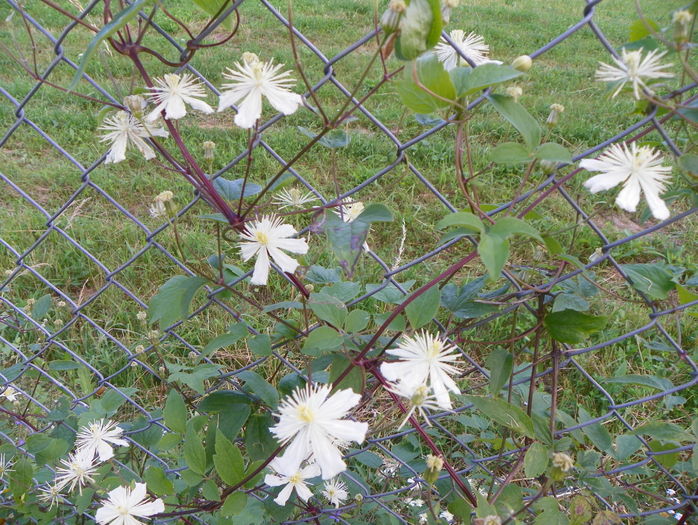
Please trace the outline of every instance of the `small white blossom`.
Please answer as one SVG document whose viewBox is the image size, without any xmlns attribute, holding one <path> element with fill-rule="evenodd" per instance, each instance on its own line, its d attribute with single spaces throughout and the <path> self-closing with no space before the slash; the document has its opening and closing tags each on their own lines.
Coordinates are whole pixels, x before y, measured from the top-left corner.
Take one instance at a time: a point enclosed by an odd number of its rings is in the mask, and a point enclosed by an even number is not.
<svg viewBox="0 0 698 525">
<path fill-rule="evenodd" d="M 102 507 L 98 509 L 95 516 L 97 523 L 111 525 L 140 525 L 144 523 L 135 518 L 147 518 L 164 511 L 164 502 L 160 498 L 153 500 L 147 500 L 147 488 L 145 483 L 136 483 L 133 490 L 126 486 L 121 486 L 116 488 L 108 493 L 108 498 L 102 502 Z"/>
<path fill-rule="evenodd" d="M 40 494 L 38 496 L 39 501 L 45 504 L 49 504 L 49 510 L 55 505 L 57 505 L 61 497 L 61 487 L 56 484 L 48 484 L 47 486 L 39 489 Z"/>
<path fill-rule="evenodd" d="M 388 350 L 387 353 L 402 359 L 396 362 L 382 363 L 380 370 L 389 381 L 401 381 L 408 385 L 418 385 L 428 383 L 432 389 L 437 403 L 441 408 L 448 409 L 452 408 L 449 391 L 460 395 L 460 390 L 451 376 L 458 372 L 458 368 L 453 365 L 460 357 L 455 347 L 426 332 L 422 331 L 413 337 L 405 336 L 396 349 Z"/>
<path fill-rule="evenodd" d="M 132 143 L 143 155 L 146 160 L 154 158 L 155 152 L 144 139 L 153 136 L 168 137 L 169 133 L 162 128 L 142 122 L 127 112 L 119 111 L 115 115 L 105 118 L 99 129 L 106 132 L 99 141 L 104 142 L 110 142 L 111 146 L 105 160 L 105 164 L 124 161 L 127 144 Z"/>
<path fill-rule="evenodd" d="M 284 272 L 293 273 L 299 265 L 297 261 L 282 251 L 283 250 L 298 254 L 305 254 L 308 250 L 308 245 L 305 239 L 296 239 L 292 238 L 297 232 L 294 227 L 288 224 L 283 224 L 281 219 L 271 214 L 271 216 L 263 216 L 260 220 L 249 223 L 246 227 L 245 233 L 241 234 L 242 241 L 240 245 L 241 255 L 245 262 L 255 256 L 257 257 L 253 274 L 251 280 L 251 284 L 262 285 L 267 284 L 269 271 L 271 266 L 270 257 Z"/>
<path fill-rule="evenodd" d="M 342 419 L 353 408 L 359 403 L 361 396 L 348 389 L 339 390 L 330 396 L 331 386 L 327 385 L 309 384 L 297 389 L 280 403 L 278 415 L 279 422 L 270 429 L 277 439 L 283 444 L 289 443 L 283 457 L 288 463 L 297 467 L 306 459 L 316 462 L 321 470 L 323 479 L 327 480 L 334 477 L 347 468 L 339 448 L 339 444 L 353 442 L 360 443 L 364 441 L 369 424 Z"/>
<path fill-rule="evenodd" d="M 261 62 L 257 56 L 252 53 L 244 53 L 242 63 L 235 63 L 236 71 L 228 67 L 228 72 L 222 75 L 231 82 L 223 85 L 218 110 L 219 112 L 234 105 L 238 105 L 238 111 L 234 119 L 235 124 L 243 128 L 251 128 L 260 117 L 262 112 L 262 96 L 266 97 L 275 109 L 286 115 L 293 114 L 302 103 L 302 97 L 289 89 L 296 83 L 289 71 L 278 73 L 283 64 L 274 65 L 273 61 Z"/>
<path fill-rule="evenodd" d="M 670 179 L 671 167 L 662 165 L 663 159 L 660 153 L 649 147 L 645 146 L 638 147 L 635 143 L 627 144 L 612 144 L 598 159 L 585 159 L 580 162 L 580 167 L 590 171 L 600 172 L 600 174 L 590 178 L 583 185 L 592 193 L 608 190 L 622 183 L 623 187 L 616 199 L 616 204 L 621 208 L 630 212 L 635 212 L 642 192 L 654 217 L 660 220 L 665 220 L 670 216 L 670 212 L 665 203 L 659 196 L 665 189 L 665 185 Z"/>
<path fill-rule="evenodd" d="M 482 525 L 501 525 L 502 523 L 501 518 L 498 517 L 500 516 L 494 515 L 487 515 L 483 520 Z"/>
<path fill-rule="evenodd" d="M 266 474 L 264 482 L 271 487 L 286 485 L 274 500 L 279 506 L 284 506 L 294 490 L 302 501 L 306 501 L 313 495 L 305 480 L 321 475 L 319 465 L 313 463 L 301 469 L 298 465 L 291 464 L 282 458 L 277 458 L 268 465 L 279 475 L 271 474 Z"/>
<path fill-rule="evenodd" d="M 318 200 L 316 196 L 311 192 L 304 193 L 297 188 L 294 187 L 289 189 L 285 188 L 278 192 L 274 197 L 272 201 L 274 204 L 278 205 L 280 210 L 289 207 L 296 207 L 301 208 L 311 202 Z"/>
<path fill-rule="evenodd" d="M 452 523 L 454 520 L 454 515 L 447 510 L 443 510 L 439 515 L 439 517 L 445 520 L 449 523 Z"/>
<path fill-rule="evenodd" d="M 424 524 L 428 523 L 428 514 L 425 512 L 418 515 L 419 521 L 420 524 Z"/>
<path fill-rule="evenodd" d="M 477 34 L 472 32 L 466 35 L 464 31 L 456 29 L 450 32 L 449 36 L 455 46 L 455 48 L 442 37 L 441 41 L 436 46 L 435 50 L 438 60 L 443 63 L 445 69 L 449 71 L 462 64 L 467 65 L 456 50 L 456 47 L 463 54 L 469 58 L 476 66 L 488 62 L 489 47 L 485 42 L 483 37 Z"/>
<path fill-rule="evenodd" d="M 60 490 L 67 486 L 69 491 L 73 491 L 77 486 L 81 495 L 82 489 L 87 483 L 94 483 L 93 476 L 96 472 L 99 463 L 94 461 L 94 454 L 87 454 L 79 449 L 77 452 L 70 454 L 67 460 L 61 460 L 62 467 L 57 467 L 56 484 Z"/>
<path fill-rule="evenodd" d="M 406 504 L 411 507 L 422 507 L 424 506 L 424 502 L 422 499 L 418 498 L 407 498 L 405 501 Z"/>
<path fill-rule="evenodd" d="M 656 50 L 649 51 L 646 56 L 642 57 L 643 49 L 627 51 L 624 47 L 621 51 L 621 59 L 612 56 L 615 66 L 600 62 L 600 66 L 595 75 L 595 80 L 604 82 L 619 83 L 612 96 L 616 96 L 629 81 L 632 85 L 634 96 L 638 101 L 641 97 L 641 89 L 646 90 L 650 95 L 654 94 L 646 82 L 663 78 L 673 78 L 673 73 L 662 71 L 673 64 L 660 64 L 659 60 L 667 53 Z"/>
<path fill-rule="evenodd" d="M 136 316 L 139 321 L 145 322 L 147 318 L 147 313 L 144 311 L 139 311 Z"/>
<path fill-rule="evenodd" d="M 155 201 L 148 209 L 149 213 L 152 218 L 158 218 L 166 215 L 167 211 L 165 206 L 163 202 L 159 201 Z"/>
<path fill-rule="evenodd" d="M 185 104 L 189 104 L 192 108 L 207 114 L 213 113 L 213 107 L 198 99 L 206 96 L 205 89 L 198 79 L 188 72 L 181 75 L 175 74 L 165 74 L 163 78 L 156 78 L 154 87 L 148 88 L 152 91 L 150 95 L 151 101 L 157 105 L 145 118 L 149 121 L 155 121 L 164 110 L 166 119 L 180 119 L 186 115 L 186 108 Z"/>
<path fill-rule="evenodd" d="M 106 461 L 114 456 L 112 445 L 119 446 L 128 446 L 128 442 L 121 438 L 123 430 L 110 420 L 102 420 L 91 422 L 87 427 L 82 428 L 77 432 L 76 446 L 79 451 L 90 457 L 94 457 L 97 454 L 101 462 Z"/>
<path fill-rule="evenodd" d="M 22 395 L 17 390 L 10 386 L 8 386 L 0 393 L 0 397 L 7 399 L 9 402 L 13 402 L 17 401 L 19 396 L 20 396 Z"/>
<path fill-rule="evenodd" d="M 337 479 L 332 479 L 334 480 L 324 482 L 324 489 L 322 493 L 331 505 L 332 504 L 337 508 L 347 500 L 348 496 L 347 487 L 345 483 Z"/>
<path fill-rule="evenodd" d="M 437 410 L 440 408 L 434 395 L 430 388 L 425 384 L 414 384 L 408 381 L 401 380 L 396 383 L 391 383 L 389 390 L 394 393 L 409 400 L 411 406 L 399 428 L 403 427 L 416 410 L 427 424 L 431 426 L 428 415 L 424 410 Z"/>
<path fill-rule="evenodd" d="M 0 454 L 0 480 L 3 479 L 6 474 L 13 471 L 12 467 L 14 463 L 12 460 L 5 460 L 5 454 Z"/>
</svg>

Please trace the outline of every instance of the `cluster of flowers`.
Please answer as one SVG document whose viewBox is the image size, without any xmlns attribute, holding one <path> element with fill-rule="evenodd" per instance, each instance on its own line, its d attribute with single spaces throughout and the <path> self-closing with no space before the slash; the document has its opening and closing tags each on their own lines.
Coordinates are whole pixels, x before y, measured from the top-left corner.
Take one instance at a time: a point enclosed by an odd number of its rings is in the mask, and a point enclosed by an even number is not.
<svg viewBox="0 0 698 525">
<path fill-rule="evenodd" d="M 114 457 L 113 446 L 128 446 L 128 442 L 122 437 L 122 429 L 110 420 L 98 420 L 78 430 L 74 452 L 60 462 L 62 466 L 57 468 L 54 483 L 42 488 L 39 499 L 51 507 L 61 500 L 64 488 L 71 492 L 77 488 L 81 495 L 83 487 L 90 483 L 94 483 L 94 476 L 99 466 Z M 142 523 L 137 518 L 145 518 L 164 511 L 164 504 L 161 499 L 149 500 L 147 496 L 147 488 L 145 483 L 136 483 L 132 490 L 129 486 L 120 486 L 109 492 L 95 516 L 97 523 L 112 525 L 138 525 Z"/>
<path fill-rule="evenodd" d="M 278 422 L 271 430 L 280 443 L 286 447 L 283 455 L 276 458 L 269 465 L 274 472 L 267 475 L 264 480 L 270 487 L 285 485 L 274 501 L 283 506 L 294 490 L 304 502 L 312 496 L 307 480 L 320 476 L 326 481 L 323 493 L 332 504 L 339 506 L 347 497 L 346 485 L 334 478 L 347 469 L 340 450 L 352 442 L 361 444 L 365 439 L 369 424 L 344 419 L 350 411 L 358 405 L 361 396 L 348 389 L 339 390 L 331 395 L 331 386 L 309 382 L 305 387 L 299 388 L 282 401 L 277 414 Z M 389 390 L 409 400 L 411 406 L 405 422 L 417 409 L 428 423 L 426 409 L 452 409 L 449 392 L 459 394 L 460 390 L 451 376 L 459 372 L 455 364 L 459 357 L 455 347 L 426 332 L 420 332 L 413 337 L 405 336 L 396 349 L 388 350 L 388 354 L 398 357 L 399 361 L 384 363 L 379 367 Z"/>
</svg>

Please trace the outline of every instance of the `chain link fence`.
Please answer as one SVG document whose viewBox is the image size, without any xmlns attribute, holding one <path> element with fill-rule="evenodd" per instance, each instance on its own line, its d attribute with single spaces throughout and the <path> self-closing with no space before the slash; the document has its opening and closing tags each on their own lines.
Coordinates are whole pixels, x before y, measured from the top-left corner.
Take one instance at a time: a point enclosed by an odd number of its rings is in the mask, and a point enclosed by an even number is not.
<svg viewBox="0 0 698 525">
<path fill-rule="evenodd" d="M 137 272 L 142 259 L 157 253 L 183 272 L 191 274 L 189 267 L 160 240 L 173 228 L 168 221 L 154 229 L 143 222 L 92 176 L 105 157 L 86 165 L 76 159 L 66 147 L 52 138 L 56 131 L 39 126 L 28 115 L 39 90 L 51 89 L 38 82 L 19 100 L 6 87 L 0 86 L 1 104 L 11 105 L 14 118 L 0 129 L 0 149 L 19 131 L 30 131 L 79 172 L 80 180 L 62 206 L 55 210 L 43 205 L 41 197 L 17 184 L 12 172 L 0 167 L 3 194 L 41 215 L 42 228 L 22 246 L 0 231 L 0 245 L 4 274 L 0 276 L 0 320 L 6 328 L 0 331 L 3 364 L 0 373 L 0 389 L 11 385 L 24 401 L 18 406 L 2 404 L 0 438 L 26 454 L 26 440 L 59 424 L 50 417 L 55 408 L 44 401 L 68 396 L 70 410 L 81 411 L 90 401 L 110 393 L 122 399 L 123 408 L 141 416 L 142 426 L 129 429 L 129 436 L 165 427 L 155 408 L 142 405 L 132 389 L 124 387 L 121 378 L 134 368 L 157 384 L 167 380 L 145 358 L 156 345 L 170 344 L 201 357 L 200 363 L 221 364 L 201 355 L 201 344 L 192 341 L 191 333 L 208 322 L 207 313 L 214 308 L 236 322 L 244 318 L 221 297 L 225 289 L 208 288 L 205 300 L 183 321 L 167 328 L 137 353 L 106 318 L 94 318 L 89 307 L 111 293 L 146 310 L 149 299 L 126 285 L 125 272 Z M 667 220 L 612 241 L 567 187 L 580 170 L 554 171 L 534 189 L 489 211 L 492 217 L 527 199 L 531 208 L 552 194 L 562 198 L 580 224 L 591 229 L 598 240 L 597 256 L 582 267 L 551 276 L 543 267 L 509 268 L 504 273 L 513 292 L 508 305 L 468 324 L 472 334 L 496 322 L 509 322 L 519 306 L 536 312 L 539 290 L 574 281 L 588 271 L 603 268 L 608 280 L 627 280 L 623 299 L 641 301 L 646 315 L 642 323 L 623 334 L 587 347 L 564 347 L 558 369 L 590 384 L 608 409 L 581 422 L 574 421 L 555 433 L 557 438 L 612 422 L 634 432 L 642 408 L 686 395 L 698 382 L 698 371 L 688 349 L 671 327 L 680 313 L 698 305 L 696 299 L 664 310 L 635 286 L 614 253 L 627 244 L 686 221 L 696 210 L 684 210 Z M 627 519 L 675 512 L 697 500 L 695 483 L 676 476 L 661 458 L 676 454 L 685 456 L 692 446 L 656 447 L 640 434 L 641 449 L 614 468 L 598 467 L 599 483 L 568 487 L 559 497 L 569 497 L 585 489 L 594 493 L 600 504 Z M 314 86 L 314 91 L 330 85 L 359 106 L 360 118 L 392 145 L 393 154 L 383 167 L 341 195 L 323 193 L 294 166 L 287 171 L 325 204 L 336 203 L 378 183 L 397 169 L 405 169 L 412 179 L 441 203 L 444 212 L 458 210 L 438 188 L 428 170 L 411 163 L 408 154 L 426 140 L 443 138 L 452 124 L 443 120 L 408 141 L 400 140 L 391 126 L 381 121 L 351 93 L 354 80 L 335 73 L 336 66 L 374 41 L 376 33 L 369 33 L 342 51 L 329 57 L 297 28 L 292 28 L 298 42 L 325 73 Z M 627 398 L 622 390 L 612 389 L 589 366 L 595 355 L 613 346 L 643 340 L 662 350 L 664 358 L 682 368 L 686 381 L 657 385 L 648 396 Z M 400 470 L 404 475 L 380 491 L 380 483 L 370 483 L 348 471 L 344 476 L 367 501 L 373 501 L 404 524 L 412 521 L 392 503 L 398 498 L 407 498 L 420 481 L 420 474 L 411 468 L 391 444 L 413 432 L 408 430 L 370 438 L 363 448 L 349 451 L 348 455 L 376 468 L 386 480 Z M 103 263 L 104 253 L 89 246 L 65 224 L 65 219 L 87 195 L 96 195 L 138 233 L 139 241 L 117 265 Z M 470 446 L 467 434 L 458 433 L 449 422 L 454 413 L 431 414 L 432 434 L 450 443 L 461 455 L 461 475 L 477 486 L 478 480 L 513 468 L 519 449 L 488 456 Z M 101 286 L 77 294 L 44 275 L 43 243 L 60 243 L 75 257 L 84 258 L 101 277 Z M 402 275 L 421 266 L 428 275 L 430 262 L 462 239 L 456 239 L 396 267 L 369 249 L 366 254 L 384 277 L 380 286 L 350 301 L 357 305 L 391 286 L 406 295 Z M 16 5 L 14 0 L 4 0 L 38 37 L 51 42 L 54 55 L 39 77 L 48 81 L 57 67 L 78 68 L 64 50 L 64 41 L 79 24 L 49 28 Z M 557 46 L 573 45 L 568 38 L 578 32 L 592 32 L 609 55 L 618 55 L 594 19 L 605 2 L 598 0 L 569 6 L 582 12 L 579 21 L 530 54 L 535 60 Z M 577 156 L 574 160 L 592 156 L 616 141 L 636 141 L 655 131 L 674 154 L 682 154 L 665 127 L 667 118 L 653 110 L 630 127 Z M 31 280 L 35 297 L 48 293 L 54 302 L 64 302 L 71 315 L 61 327 L 44 324 L 41 309 L 31 308 L 12 291 L 18 279 Z M 236 370 L 224 367 L 207 384 L 207 392 L 241 388 L 236 374 L 272 361 L 300 374 L 304 373 L 277 347 L 271 357 L 255 360 Z M 84 326 L 110 348 L 119 367 L 105 371 L 93 365 L 90 352 L 72 330 Z M 475 388 L 489 377 L 482 358 L 462 344 L 463 355 L 472 368 L 467 372 Z M 263 151 L 282 167 L 287 162 L 264 137 L 282 118 L 281 114 L 264 122 L 256 149 Z M 149 461 L 175 476 L 182 467 L 158 456 L 134 438 L 130 443 L 149 457 Z M 80 367 L 90 390 L 80 392 L 66 382 L 62 368 Z M 618 486 L 629 492 L 645 490 L 644 503 L 633 509 L 617 493 Z M 537 274 L 538 281 L 534 287 L 523 287 L 509 272 L 520 269 Z M 213 177 L 223 175 L 245 160 L 246 150 L 231 152 L 229 161 Z M 164 41 L 184 57 L 187 50 L 162 27 L 154 26 Z M 288 19 L 269 2 L 261 0 L 267 15 L 288 28 Z M 121 102 L 95 79 L 84 76 L 100 96 L 117 103 Z M 528 384 L 531 365 L 517 370 L 512 379 L 514 386 Z M 31 345 L 10 337 L 8 327 L 33 334 Z M 92 0 L 79 17 L 99 16 L 101 0 Z M 200 197 L 196 196 L 178 212 L 179 218 L 193 213 Z M 200 78 L 215 96 L 220 92 L 193 66 L 184 67 Z M 692 83 L 669 96 L 698 97 Z M 534 370 L 541 384 L 549 384 L 554 370 Z M 52 367 L 36 364 L 46 355 L 64 356 Z M 671 492 L 657 493 L 641 488 L 648 481 Z M 238 0 L 226 10 L 230 13 L 253 0 Z M 560 392 L 560 400 L 574 398 L 575 392 Z M 454 414 L 467 414 L 471 406 L 457 407 Z M 312 522 L 315 518 L 309 515 L 295 522 Z M 190 517 L 205 524 L 205 514 Z M 229 284 L 238 287 L 248 274 Z M 483 97 L 471 102 L 471 108 L 482 103 Z M 318 511 L 331 516 L 334 509 Z M 334 514 L 337 522 L 350 523 Z M 215 23 L 201 38 L 215 30 Z"/>
</svg>

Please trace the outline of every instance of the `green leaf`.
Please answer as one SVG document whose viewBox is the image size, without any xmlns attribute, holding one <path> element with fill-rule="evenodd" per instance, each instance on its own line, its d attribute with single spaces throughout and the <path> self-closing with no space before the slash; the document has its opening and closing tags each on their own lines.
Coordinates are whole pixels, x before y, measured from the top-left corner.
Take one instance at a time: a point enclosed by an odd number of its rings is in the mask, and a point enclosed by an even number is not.
<svg viewBox="0 0 698 525">
<path fill-rule="evenodd" d="M 233 201 L 239 200 L 244 187 L 244 198 L 258 194 L 262 189 L 263 187 L 248 180 L 246 184 L 243 178 L 233 180 L 229 180 L 222 177 L 219 177 L 212 181 L 214 187 L 225 199 Z"/>
<path fill-rule="evenodd" d="M 220 510 L 220 511 L 223 516 L 229 517 L 237 515 L 244 510 L 247 503 L 248 496 L 244 492 L 236 491 L 227 496 Z"/>
<path fill-rule="evenodd" d="M 204 364 L 193 367 L 182 366 L 175 363 L 164 362 L 170 372 L 167 382 L 181 382 L 199 394 L 203 394 L 205 391 L 204 381 L 208 379 L 219 375 L 218 366 L 210 364 Z"/>
<path fill-rule="evenodd" d="M 666 299 L 669 292 L 674 289 L 673 275 L 664 263 L 649 263 L 647 264 L 628 264 L 620 265 L 621 269 L 626 273 L 631 280 L 634 287 L 645 294 L 651 299 L 662 300 Z"/>
<path fill-rule="evenodd" d="M 572 344 L 576 344 L 582 342 L 592 334 L 602 330 L 606 325 L 608 318 L 603 316 L 594 316 L 570 309 L 547 314 L 544 320 L 544 324 L 550 336 L 554 339 L 560 342 Z"/>
<path fill-rule="evenodd" d="M 346 318 L 344 322 L 344 329 L 347 333 L 352 334 L 360 332 L 366 328 L 370 319 L 370 314 L 363 310 L 358 309 L 350 312 Z"/>
<path fill-rule="evenodd" d="M 526 477 L 535 478 L 541 475 L 547 469 L 549 461 L 549 451 L 545 446 L 538 442 L 534 442 L 527 451 L 524 460 L 524 470 Z"/>
<path fill-rule="evenodd" d="M 162 496 L 168 496 L 174 492 L 174 487 L 172 481 L 168 479 L 163 470 L 159 467 L 151 465 L 145 470 L 144 479 L 147 485 L 148 489 L 157 495 Z"/>
<path fill-rule="evenodd" d="M 568 149 L 557 143 L 545 143 L 536 148 L 534 154 L 535 158 L 552 162 L 561 163 L 572 163 L 572 154 Z"/>
<path fill-rule="evenodd" d="M 104 26 L 93 38 L 87 46 L 82 54 L 80 62 L 75 74 L 68 88 L 70 90 L 74 90 L 85 71 L 87 65 L 90 59 L 102 42 L 113 35 L 136 17 L 141 9 L 145 8 L 155 0 L 134 0 L 131 4 L 116 14 L 109 23 Z"/>
<path fill-rule="evenodd" d="M 213 460 L 216 471 L 221 479 L 229 485 L 234 485 L 244 478 L 244 464 L 242 455 L 238 447 L 231 442 L 231 441 L 217 428 L 215 442 L 215 452 Z"/>
<path fill-rule="evenodd" d="M 232 324 L 228 333 L 220 335 L 209 342 L 204 348 L 201 353 L 205 356 L 210 354 L 221 348 L 235 344 L 240 340 L 250 335 L 248 330 L 244 323 Z"/>
<path fill-rule="evenodd" d="M 488 100 L 501 116 L 511 123 L 519 132 L 522 136 L 528 148 L 532 151 L 540 144 L 541 136 L 541 128 L 537 122 L 523 106 L 515 102 L 513 98 L 502 95 L 488 95 Z"/>
<path fill-rule="evenodd" d="M 279 395 L 276 389 L 258 374 L 250 370 L 245 370 L 236 375 L 238 378 L 245 382 L 245 388 L 250 390 L 262 400 L 269 407 L 274 408 L 278 405 L 279 399 Z"/>
<path fill-rule="evenodd" d="M 522 144 L 513 142 L 506 142 L 498 145 L 490 151 L 490 160 L 498 164 L 517 164 L 529 162 L 531 160 L 529 152 Z"/>
<path fill-rule="evenodd" d="M 508 216 L 499 220 L 489 229 L 488 234 L 500 237 L 502 239 L 507 239 L 513 235 L 522 235 L 534 238 L 542 243 L 544 242 L 538 231 L 523 220 L 515 217 Z"/>
<path fill-rule="evenodd" d="M 643 446 L 641 441 L 635 435 L 621 435 L 616 437 L 615 441 L 614 456 L 618 461 L 624 461 Z"/>
<path fill-rule="evenodd" d="M 250 417 L 246 427 L 245 436 L 245 446 L 248 458 L 253 461 L 267 459 L 270 454 L 277 448 L 278 444 L 270 432 L 269 428 L 273 426 L 274 422 L 270 414 L 265 413 L 263 414 L 254 414 Z"/>
<path fill-rule="evenodd" d="M 659 378 L 655 376 L 643 375 L 631 375 L 619 376 L 611 378 L 601 378 L 602 383 L 632 384 L 646 386 L 660 391 L 666 389 L 673 387 L 673 384 L 668 380 L 663 378 Z"/>
<path fill-rule="evenodd" d="M 190 469 L 197 474 L 204 475 L 206 471 L 206 451 L 199 436 L 190 426 L 186 432 L 183 449 L 185 462 Z"/>
<path fill-rule="evenodd" d="M 693 175 L 698 175 L 698 155 L 688 154 L 684 154 L 678 159 L 678 163 L 681 168 L 689 173 Z"/>
<path fill-rule="evenodd" d="M 366 284 L 366 292 L 370 293 L 379 288 L 381 289 L 371 296 L 371 298 L 382 302 L 394 304 L 401 304 L 406 296 L 396 285 L 389 281 L 384 287 L 383 284 L 371 284 L 373 283 Z M 399 285 L 407 291 L 409 291 L 416 281 L 414 280 L 409 280 L 404 282 L 398 282 Z"/>
<path fill-rule="evenodd" d="M 450 76 L 445 70 L 442 64 L 434 54 L 430 53 L 421 57 L 412 64 L 407 64 L 403 78 L 395 85 L 403 103 L 411 110 L 417 113 L 432 113 L 440 109 L 450 106 L 456 95 Z M 415 83 L 415 74 L 421 85 Z"/>
<path fill-rule="evenodd" d="M 362 393 L 365 380 L 362 368 L 355 365 L 349 373 L 336 387 L 342 389 L 350 388 L 357 393 Z M 334 383 L 339 376 L 351 363 L 350 359 L 342 355 L 334 355 L 330 369 L 329 382 Z"/>
<path fill-rule="evenodd" d="M 186 422 L 188 418 L 188 415 L 185 403 L 181 394 L 174 389 L 171 389 L 168 395 L 163 412 L 164 422 L 172 431 L 184 434 L 186 430 Z"/>
<path fill-rule="evenodd" d="M 466 67 L 457 67 L 450 71 L 451 78 L 456 91 L 457 98 L 461 98 L 475 93 L 494 85 L 502 83 L 515 78 L 520 77 L 523 73 L 508 65 L 496 64 L 483 64 L 474 68 Z"/>
<path fill-rule="evenodd" d="M 159 321 L 160 329 L 164 329 L 187 317 L 192 299 L 201 286 L 209 282 L 205 279 L 200 277 L 179 275 L 171 278 L 161 287 L 156 295 L 152 297 L 149 306 L 150 323 L 154 323 Z"/>
<path fill-rule="evenodd" d="M 332 296 L 336 298 L 341 302 L 345 303 L 355 298 L 361 291 L 361 283 L 342 281 L 323 287 L 321 292 Z"/>
<path fill-rule="evenodd" d="M 413 329 L 416 330 L 430 322 L 437 315 L 441 297 L 439 287 L 433 286 L 419 296 L 406 307 L 405 311 L 409 322 Z"/>
<path fill-rule="evenodd" d="M 679 452 L 658 454 L 660 452 L 667 452 L 676 448 L 676 443 L 664 443 L 663 441 L 650 441 L 649 446 L 650 450 L 656 454 L 652 455 L 654 459 L 666 468 L 671 468 L 679 461 Z"/>
<path fill-rule="evenodd" d="M 491 279 L 494 280 L 498 279 L 509 255 L 509 244 L 506 239 L 502 239 L 496 235 L 482 234 L 478 245 L 477 250 L 482 262 L 485 266 Z"/>
<path fill-rule="evenodd" d="M 647 18 L 641 18 L 643 19 L 638 19 L 632 22 L 629 29 L 629 42 L 635 42 L 652 35 L 652 33 L 659 33 L 660 31 L 659 25 L 654 20 Z"/>
<path fill-rule="evenodd" d="M 490 393 L 495 396 L 498 396 L 500 391 L 508 380 L 511 374 L 513 366 L 513 356 L 503 348 L 500 347 L 491 352 L 486 360 L 486 364 L 490 372 Z"/>
<path fill-rule="evenodd" d="M 32 308 L 31 313 L 32 317 L 37 320 L 41 321 L 46 315 L 50 309 L 52 305 L 52 298 L 50 294 L 46 294 L 41 297 L 37 300 Z"/>
<path fill-rule="evenodd" d="M 533 439 L 535 436 L 533 422 L 529 416 L 520 408 L 501 399 L 488 398 L 476 396 L 467 395 L 463 397 L 465 401 L 471 403 L 486 417 L 516 432 Z"/>
<path fill-rule="evenodd" d="M 82 366 L 81 364 L 71 360 L 53 360 L 48 363 L 48 367 L 50 370 L 61 371 L 74 370 L 78 369 Z"/>
<path fill-rule="evenodd" d="M 410 2 L 402 17 L 400 24 L 400 33 L 395 45 L 395 52 L 397 57 L 402 60 L 413 60 L 425 51 L 434 46 L 438 42 L 442 26 L 440 4 L 439 0 L 415 0 Z"/>
<path fill-rule="evenodd" d="M 210 394 L 199 403 L 196 409 L 200 412 L 209 413 L 218 413 L 225 410 L 228 407 L 232 405 L 250 405 L 251 399 L 249 395 L 242 392 L 231 390 L 220 390 Z"/>
<path fill-rule="evenodd" d="M 597 422 L 580 428 L 582 431 L 593 444 L 595 446 L 600 450 L 611 453 L 612 451 L 612 439 L 610 434 L 606 428 L 599 422 Z M 593 418 L 580 407 L 579 414 L 580 412 L 580 422 L 586 422 Z"/>
<path fill-rule="evenodd" d="M 328 326 L 321 326 L 312 331 L 306 339 L 301 350 L 302 354 L 313 356 L 318 356 L 326 354 L 336 350 L 342 346 L 343 342 L 342 336 L 334 329 Z"/>
<path fill-rule="evenodd" d="M 361 221 L 368 224 L 376 222 L 389 222 L 393 221 L 393 217 L 392 213 L 388 207 L 382 204 L 373 203 L 366 206 L 362 212 L 356 217 L 355 221 Z"/>
<path fill-rule="evenodd" d="M 339 129 L 332 129 L 323 135 L 318 141 L 318 143 L 328 148 L 333 149 L 344 147 L 348 145 L 350 141 L 350 135 L 343 130 Z M 302 126 L 297 126 L 297 128 L 301 133 L 313 140 L 318 134 Z"/>
<path fill-rule="evenodd" d="M 557 295 L 554 301 L 552 311 L 555 312 L 566 310 L 575 310 L 581 312 L 587 311 L 590 306 L 588 301 L 576 294 L 562 293 Z"/>
<path fill-rule="evenodd" d="M 254 356 L 259 357 L 268 356 L 272 354 L 271 339 L 269 335 L 265 334 L 261 334 L 255 336 L 248 341 L 248 347 Z"/>
<path fill-rule="evenodd" d="M 469 212 L 455 212 L 446 216 L 436 224 L 437 229 L 444 229 L 453 226 L 463 227 L 475 233 L 485 233 L 485 226 L 479 217 Z"/>
<path fill-rule="evenodd" d="M 348 312 L 346 306 L 338 299 L 328 294 L 322 293 L 311 293 L 308 305 L 318 318 L 336 327 L 341 327 Z"/>
<path fill-rule="evenodd" d="M 533 525 L 568 525 L 569 521 L 568 520 L 559 508 L 558 500 L 554 497 L 544 497 L 536 502 L 535 506 L 539 513 L 533 523 Z"/>
<path fill-rule="evenodd" d="M 497 310 L 499 306 L 474 301 L 478 298 L 478 294 L 485 284 L 488 277 L 484 276 L 463 284 L 460 288 L 454 284 L 450 283 L 443 287 L 441 294 L 442 305 L 453 313 L 454 317 L 461 319 L 467 319 L 479 317 Z"/>
<path fill-rule="evenodd" d="M 335 283 L 341 281 L 341 277 L 340 270 L 335 268 L 330 269 L 317 265 L 311 265 L 305 277 L 308 281 L 314 284 L 324 284 Z"/>
<path fill-rule="evenodd" d="M 193 0 L 196 5 L 201 9 L 212 17 L 213 17 L 220 13 L 222 8 L 228 4 L 227 0 Z M 229 30 L 233 30 L 233 16 L 229 15 L 222 22 L 224 27 Z"/>
<path fill-rule="evenodd" d="M 645 435 L 651 436 L 653 438 L 664 441 L 681 442 L 687 441 L 690 442 L 695 441 L 695 437 L 691 434 L 685 431 L 678 425 L 671 423 L 659 421 L 652 421 L 635 429 L 634 434 Z"/>
</svg>

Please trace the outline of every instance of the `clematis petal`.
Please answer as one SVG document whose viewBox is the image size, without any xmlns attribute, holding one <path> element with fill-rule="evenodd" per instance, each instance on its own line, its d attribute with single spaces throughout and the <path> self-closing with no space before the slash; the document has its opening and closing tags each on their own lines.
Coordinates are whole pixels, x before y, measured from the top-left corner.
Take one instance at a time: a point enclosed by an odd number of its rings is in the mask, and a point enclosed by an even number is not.
<svg viewBox="0 0 698 525">
<path fill-rule="evenodd" d="M 270 267 L 270 263 L 268 254 L 266 249 L 260 249 L 256 260 L 253 274 L 250 283 L 254 285 L 265 285 L 267 284 Z"/>
</svg>

